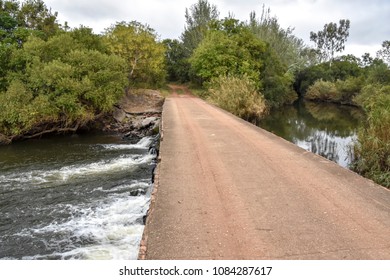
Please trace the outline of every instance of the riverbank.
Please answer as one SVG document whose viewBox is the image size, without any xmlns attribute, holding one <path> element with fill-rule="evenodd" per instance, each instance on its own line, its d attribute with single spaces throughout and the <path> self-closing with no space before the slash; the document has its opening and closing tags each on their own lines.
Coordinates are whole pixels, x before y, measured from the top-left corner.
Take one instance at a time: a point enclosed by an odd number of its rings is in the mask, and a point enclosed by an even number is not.
<svg viewBox="0 0 390 280">
<path fill-rule="evenodd" d="M 158 134 L 158 131 L 164 99 L 159 91 L 146 89 L 136 89 L 134 90 L 129 90 L 113 108 L 111 112 L 99 115 L 95 119 L 85 123 L 76 125 L 71 129 L 60 129 L 56 128 L 57 123 L 50 123 L 42 124 L 24 135 L 14 136 L 7 136 L 0 133 L 0 145 L 5 145 L 25 140 L 43 138 L 41 137 L 56 135 L 76 135 L 82 133 L 97 133 L 102 132 L 110 134 L 119 134 L 124 138 L 129 140 L 135 142 L 144 137 Z"/>
<path fill-rule="evenodd" d="M 146 89 L 139 89 L 137 90 L 132 90 L 127 93 L 113 109 L 113 112 L 100 120 L 97 124 L 98 128 L 105 132 L 122 134 L 124 138 L 133 141 L 137 141 L 142 137 L 158 134 L 162 111 L 162 107 L 164 102 L 164 98 L 159 91 Z"/>
</svg>

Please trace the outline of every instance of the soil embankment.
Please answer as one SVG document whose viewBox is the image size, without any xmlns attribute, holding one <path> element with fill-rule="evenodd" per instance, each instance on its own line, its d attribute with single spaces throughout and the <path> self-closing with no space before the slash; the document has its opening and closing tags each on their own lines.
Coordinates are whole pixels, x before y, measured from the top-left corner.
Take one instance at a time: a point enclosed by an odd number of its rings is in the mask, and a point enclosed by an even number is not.
<svg viewBox="0 0 390 280">
<path fill-rule="evenodd" d="M 161 162 L 159 166 L 158 187 L 147 222 L 139 258 L 152 259 L 390 259 L 390 191 L 341 167 L 336 164 L 302 149 L 276 136 L 237 118 L 193 96 L 182 94 L 174 94 L 165 101 L 163 112 L 163 140 L 160 146 Z"/>
<path fill-rule="evenodd" d="M 163 103 L 164 103 L 164 99 L 158 91 L 150 90 L 136 90 L 134 91 L 129 91 L 120 101 L 114 109 L 113 114 L 107 117 L 103 121 L 103 130 L 107 132 L 116 132 L 124 134 L 125 138 L 133 139 L 137 140 L 142 137 L 152 135 L 157 133 L 159 129 Z"/>
</svg>

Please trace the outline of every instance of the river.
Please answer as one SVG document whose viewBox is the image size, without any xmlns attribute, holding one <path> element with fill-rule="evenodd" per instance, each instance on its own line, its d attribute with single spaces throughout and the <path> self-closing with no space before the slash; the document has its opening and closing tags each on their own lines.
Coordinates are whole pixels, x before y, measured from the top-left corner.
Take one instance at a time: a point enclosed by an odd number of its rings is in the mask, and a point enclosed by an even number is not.
<svg viewBox="0 0 390 280">
<path fill-rule="evenodd" d="M 142 139 L 137 143 L 131 144 L 115 136 L 101 135 L 83 135 L 54 137 L 17 143 L 7 146 L 0 146 L 0 259 L 137 259 L 138 249 L 144 226 L 144 218 L 147 212 L 152 188 L 152 171 L 155 166 L 156 155 L 150 147 L 156 142 L 156 138 L 148 137 Z"/>
<path fill-rule="evenodd" d="M 338 105 L 326 103 L 316 103 L 304 101 L 300 101 L 290 105 L 274 110 L 257 125 L 307 150 L 322 156 L 337 163 L 343 167 L 348 168 L 353 160 L 354 156 L 353 150 L 353 146 L 357 138 L 357 133 L 364 117 L 363 111 L 355 107 Z"/>
</svg>

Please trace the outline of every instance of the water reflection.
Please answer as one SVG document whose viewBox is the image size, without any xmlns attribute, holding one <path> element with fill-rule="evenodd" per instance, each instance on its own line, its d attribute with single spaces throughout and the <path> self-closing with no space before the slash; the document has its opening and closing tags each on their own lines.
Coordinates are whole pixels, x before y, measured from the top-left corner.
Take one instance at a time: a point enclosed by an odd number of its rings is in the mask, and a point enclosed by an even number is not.
<svg viewBox="0 0 390 280">
<path fill-rule="evenodd" d="M 362 111 L 357 108 L 332 104 L 305 102 L 301 101 L 290 106 L 286 106 L 280 109 L 272 111 L 270 115 L 264 119 L 260 121 L 259 126 L 280 136 L 289 141 L 294 143 L 303 148 L 335 162 L 344 167 L 348 167 L 353 159 L 353 151 L 352 147 L 354 142 L 357 138 L 357 129 L 363 117 Z"/>
</svg>

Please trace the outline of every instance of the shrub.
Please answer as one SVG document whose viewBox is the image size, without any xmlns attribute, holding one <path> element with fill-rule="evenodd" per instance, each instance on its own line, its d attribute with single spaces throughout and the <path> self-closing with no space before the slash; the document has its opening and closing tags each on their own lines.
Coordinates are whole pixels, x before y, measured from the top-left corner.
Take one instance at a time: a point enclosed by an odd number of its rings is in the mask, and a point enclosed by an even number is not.
<svg viewBox="0 0 390 280">
<path fill-rule="evenodd" d="M 213 79 L 209 84 L 208 92 L 210 100 L 217 105 L 226 110 L 246 120 L 258 118 L 265 114 L 267 110 L 266 102 L 262 94 L 257 92 L 255 84 L 246 76 L 220 76 L 220 77 Z"/>
<path fill-rule="evenodd" d="M 341 95 L 338 89 L 337 88 L 335 83 L 327 81 L 319 80 L 309 87 L 305 96 L 306 99 L 310 100 L 321 101 L 332 102 L 336 102 L 340 100 Z"/>
<path fill-rule="evenodd" d="M 336 87 L 339 92 L 340 98 L 339 102 L 343 104 L 356 105 L 354 98 L 359 95 L 361 91 L 365 81 L 364 82 L 364 77 L 360 76 L 361 77 L 350 77 L 344 81 L 340 80 L 339 79 L 336 83 Z"/>
</svg>

